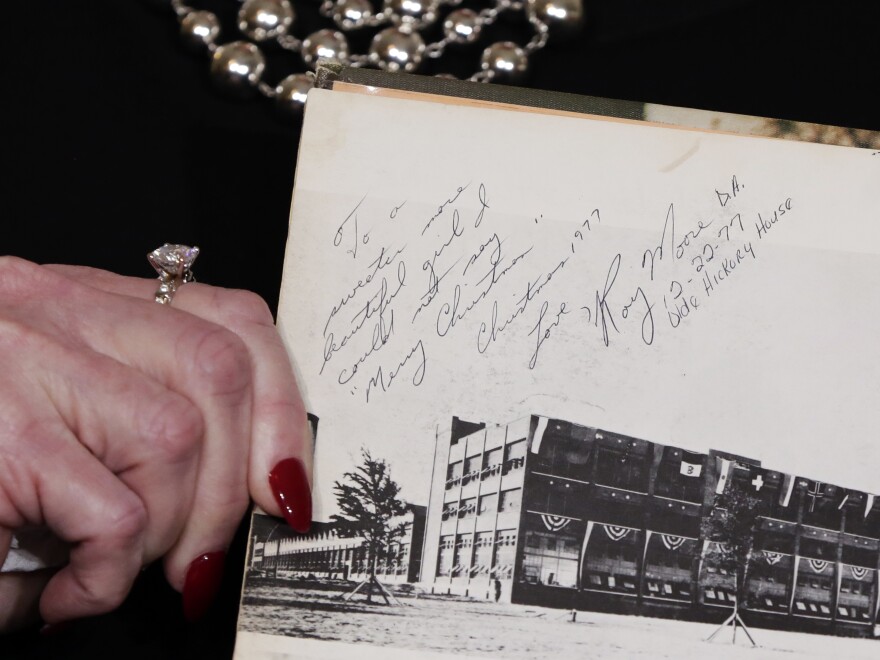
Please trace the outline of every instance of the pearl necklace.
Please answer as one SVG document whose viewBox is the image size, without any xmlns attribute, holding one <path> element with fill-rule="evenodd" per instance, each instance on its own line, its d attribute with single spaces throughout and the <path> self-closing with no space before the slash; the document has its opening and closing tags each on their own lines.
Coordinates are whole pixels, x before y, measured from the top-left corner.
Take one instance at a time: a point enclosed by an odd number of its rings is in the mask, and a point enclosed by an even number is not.
<svg viewBox="0 0 880 660">
<path fill-rule="evenodd" d="M 476 42 L 485 27 L 492 25 L 503 12 L 523 12 L 535 35 L 523 47 L 512 41 L 501 41 L 490 44 L 482 52 L 479 70 L 470 77 L 471 81 L 519 83 L 527 73 L 529 56 L 545 47 L 549 39 L 566 38 L 578 33 L 583 23 L 582 0 L 491 0 L 493 6 L 477 11 L 466 8 L 455 8 L 443 18 L 441 39 L 427 44 L 420 33 L 435 24 L 445 6 L 459 6 L 463 0 L 384 0 L 383 9 L 375 11 L 371 0 L 322 0 L 319 12 L 339 29 L 323 28 L 300 40 L 290 33 L 297 14 L 290 0 L 243 0 L 238 13 L 238 29 L 247 40 L 236 40 L 221 45 L 217 43 L 222 28 L 215 13 L 187 6 L 182 0 L 169 0 L 177 16 L 182 37 L 187 44 L 211 55 L 211 76 L 222 89 L 244 96 L 257 92 L 273 100 L 284 114 L 299 114 L 314 79 L 314 73 L 293 73 L 273 86 L 262 79 L 267 62 L 259 46 L 272 44 L 299 55 L 307 67 L 314 69 L 319 59 L 336 61 L 352 67 L 376 67 L 389 71 L 417 72 L 425 59 L 439 59 L 447 49 Z M 351 53 L 345 32 L 375 29 L 367 54 Z"/>
</svg>

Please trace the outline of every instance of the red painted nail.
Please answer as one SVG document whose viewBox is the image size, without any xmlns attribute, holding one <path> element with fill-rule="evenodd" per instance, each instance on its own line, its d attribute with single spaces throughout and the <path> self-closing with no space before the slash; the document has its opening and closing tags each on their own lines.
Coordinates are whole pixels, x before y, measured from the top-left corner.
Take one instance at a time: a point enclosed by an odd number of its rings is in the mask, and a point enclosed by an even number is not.
<svg viewBox="0 0 880 660">
<path fill-rule="evenodd" d="M 184 617 L 190 622 L 194 622 L 202 618 L 207 612 L 214 600 L 220 588 L 225 561 L 225 552 L 218 551 L 200 555 L 189 566 L 186 573 L 182 596 Z"/>
<path fill-rule="evenodd" d="M 291 458 L 280 461 L 269 474 L 269 484 L 277 502 L 288 524 L 296 531 L 302 533 L 308 532 L 311 524 L 312 508 L 311 492 L 303 463 L 299 459 Z"/>
</svg>

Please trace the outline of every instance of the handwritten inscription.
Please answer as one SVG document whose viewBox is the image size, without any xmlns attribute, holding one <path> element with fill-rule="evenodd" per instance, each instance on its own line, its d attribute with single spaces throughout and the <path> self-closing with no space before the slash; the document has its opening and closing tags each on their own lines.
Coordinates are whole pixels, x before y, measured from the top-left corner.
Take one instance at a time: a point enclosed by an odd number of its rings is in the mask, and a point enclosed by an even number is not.
<svg viewBox="0 0 880 660">
<path fill-rule="evenodd" d="M 502 343 L 519 348 L 509 359 L 522 359 L 525 369 L 538 370 L 550 345 L 566 334 L 596 351 L 624 342 L 635 342 L 649 348 L 681 332 L 733 284 L 737 273 L 759 260 L 757 246 L 780 227 L 795 221 L 797 203 L 785 195 L 770 203 L 734 174 L 706 190 L 693 193 L 702 201 L 669 199 L 645 208 L 656 215 L 657 234 L 644 245 L 608 251 L 607 244 L 595 236 L 603 228 L 601 207 L 589 208 L 580 219 L 553 219 L 544 209 L 524 210 L 530 229 L 511 230 L 496 210 L 487 183 L 465 180 L 428 207 L 427 215 L 413 204 L 405 191 L 387 206 L 366 193 L 335 227 L 332 244 L 364 267 L 354 281 L 337 294 L 323 321 L 323 359 L 319 373 L 331 370 L 337 383 L 368 403 L 403 383 L 418 388 L 430 374 L 431 349 L 445 342 L 475 342 L 475 359 Z M 382 222 L 394 227 L 415 222 L 414 230 L 406 233 L 408 244 L 398 245 L 369 237 L 396 234 L 382 230 Z M 683 215 L 681 208 L 703 208 L 702 216 Z"/>
</svg>

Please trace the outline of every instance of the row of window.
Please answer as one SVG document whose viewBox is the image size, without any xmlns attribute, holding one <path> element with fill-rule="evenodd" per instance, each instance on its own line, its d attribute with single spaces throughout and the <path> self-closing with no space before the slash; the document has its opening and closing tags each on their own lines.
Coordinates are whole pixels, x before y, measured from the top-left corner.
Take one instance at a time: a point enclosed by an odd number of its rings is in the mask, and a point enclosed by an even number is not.
<svg viewBox="0 0 880 660">
<path fill-rule="evenodd" d="M 466 498 L 458 502 L 445 502 L 442 512 L 442 519 L 447 520 L 455 518 L 463 519 L 473 517 L 477 515 L 515 511 L 519 511 L 521 507 L 522 489 L 516 488 L 494 493 L 490 493 L 477 498 Z"/>
<path fill-rule="evenodd" d="M 489 575 L 499 578 L 508 578 L 512 575 L 516 543 L 516 530 L 499 530 L 495 532 L 479 532 L 475 535 L 470 533 L 455 535 L 443 535 L 440 540 L 437 569 L 437 577 L 455 577 Z"/>
<path fill-rule="evenodd" d="M 451 489 L 460 485 L 464 486 L 471 482 L 489 478 L 524 468 L 527 442 L 523 439 L 502 447 L 496 448 L 482 454 L 478 454 L 467 458 L 463 461 L 456 461 L 448 465 L 445 485 L 447 490 Z"/>
</svg>

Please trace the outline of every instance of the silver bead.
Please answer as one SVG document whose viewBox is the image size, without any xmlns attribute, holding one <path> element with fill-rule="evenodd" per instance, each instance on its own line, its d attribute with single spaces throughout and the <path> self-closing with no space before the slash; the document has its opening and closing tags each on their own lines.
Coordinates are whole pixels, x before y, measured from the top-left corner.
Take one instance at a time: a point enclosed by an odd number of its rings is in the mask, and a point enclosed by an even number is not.
<svg viewBox="0 0 880 660">
<path fill-rule="evenodd" d="M 225 90 L 242 95 L 247 95 L 251 93 L 259 81 L 265 69 L 265 59 L 258 47 L 248 42 L 236 41 L 218 47 L 212 57 L 210 69 L 216 83 Z"/>
<path fill-rule="evenodd" d="M 262 41 L 286 34 L 295 19 L 295 12 L 289 0 L 246 0 L 238 13 L 238 25 L 241 32 L 251 39 L 257 41 Z"/>
<path fill-rule="evenodd" d="M 348 30 L 361 28 L 365 25 L 368 19 L 374 15 L 372 3 L 368 0 L 337 0 L 336 4 L 333 11 L 333 19 L 337 24 Z"/>
<path fill-rule="evenodd" d="M 346 62 L 349 56 L 348 43 L 343 33 L 329 29 L 322 29 L 311 34 L 302 43 L 301 55 L 308 66 L 314 67 L 319 58 L 342 62 Z"/>
<path fill-rule="evenodd" d="M 215 42 L 220 33 L 220 24 L 216 15 L 208 11 L 191 11 L 185 15 L 181 21 L 181 34 L 185 43 L 189 46 L 194 48 L 201 49 Z"/>
<path fill-rule="evenodd" d="M 451 42 L 462 44 L 465 43 L 471 43 L 477 40 L 481 32 L 482 26 L 479 16 L 476 12 L 470 9 L 459 9 L 450 13 L 446 18 L 443 24 L 444 35 Z"/>
<path fill-rule="evenodd" d="M 584 22 L 584 15 L 583 0 L 528 0 L 527 7 L 527 13 L 530 19 L 537 19 L 548 26 L 550 35 L 555 40 L 570 38 L 579 34 Z"/>
<path fill-rule="evenodd" d="M 494 72 L 493 81 L 516 82 L 524 78 L 528 65 L 528 57 L 524 50 L 514 42 L 507 41 L 503 42 L 497 42 L 487 47 L 483 52 L 481 59 L 481 70 Z"/>
<path fill-rule="evenodd" d="M 307 97 L 308 92 L 313 86 L 313 80 L 309 75 L 301 73 L 296 73 L 288 76 L 281 81 L 276 88 L 276 106 L 282 114 L 298 116 L 301 113 Z"/>
<path fill-rule="evenodd" d="M 369 58 L 372 63 L 386 70 L 394 72 L 402 70 L 409 72 L 413 71 L 420 65 L 426 46 L 421 36 L 406 25 L 402 25 L 395 27 L 389 27 L 376 34 L 373 39 L 369 51 Z"/>
<path fill-rule="evenodd" d="M 435 20 L 438 6 L 437 0 L 384 0 L 384 10 L 391 12 L 391 20 L 396 23 L 429 24 Z"/>
</svg>

